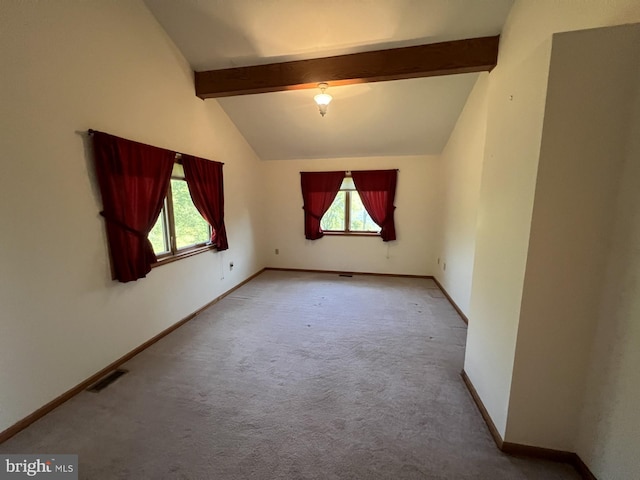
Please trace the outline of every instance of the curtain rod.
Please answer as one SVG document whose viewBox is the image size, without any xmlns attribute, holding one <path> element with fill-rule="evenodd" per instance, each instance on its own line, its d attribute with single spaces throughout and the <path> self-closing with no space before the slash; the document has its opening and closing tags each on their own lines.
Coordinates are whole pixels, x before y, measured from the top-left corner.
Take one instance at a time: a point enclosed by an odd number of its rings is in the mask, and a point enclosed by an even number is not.
<svg viewBox="0 0 640 480">
<path fill-rule="evenodd" d="M 161 148 L 164 150 L 169 151 L 174 153 L 176 159 L 181 159 L 183 155 L 189 155 L 187 154 L 183 154 L 183 153 L 168 149 L 165 149 L 161 147 L 155 147 L 157 148 Z M 93 129 L 88 129 L 86 133 L 90 136 L 97 132 L 99 132 Z M 223 162 L 219 162 L 215 161 L 223 165 L 225 164 Z M 206 160 L 213 161 L 213 160 L 206 159 Z M 141 142 L 137 142 L 135 143 L 139 143 Z M 201 158 L 203 157 L 198 157 Z"/>
</svg>

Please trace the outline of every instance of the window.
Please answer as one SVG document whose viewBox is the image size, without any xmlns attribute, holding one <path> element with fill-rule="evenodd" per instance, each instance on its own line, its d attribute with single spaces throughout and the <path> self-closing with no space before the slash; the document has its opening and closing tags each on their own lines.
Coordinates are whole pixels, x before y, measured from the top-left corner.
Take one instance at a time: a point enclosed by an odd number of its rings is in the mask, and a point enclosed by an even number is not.
<svg viewBox="0 0 640 480">
<path fill-rule="evenodd" d="M 95 169 L 102 198 L 103 209 L 99 214 L 104 217 L 111 264 L 112 278 L 124 283 L 144 278 L 151 270 L 153 265 L 188 256 L 212 248 L 222 251 L 229 248 L 224 220 L 223 164 L 187 154 L 181 154 L 181 164 L 176 165 L 176 152 L 92 130 L 88 130 L 93 139 Z M 163 261 L 158 263 L 158 252 Z"/>
<path fill-rule="evenodd" d="M 361 198 L 355 187 L 353 180 L 350 176 L 345 176 L 338 193 L 335 199 L 321 220 L 321 229 L 326 233 L 357 234 L 379 234 L 381 228 L 372 219 L 363 205 Z"/>
<path fill-rule="evenodd" d="M 149 238 L 159 262 L 172 258 L 187 256 L 209 248 L 212 232 L 211 227 L 198 211 L 193 202 L 185 178 L 183 167 L 178 163 L 174 163 L 169 187 L 160 216 L 149 234 Z"/>
</svg>

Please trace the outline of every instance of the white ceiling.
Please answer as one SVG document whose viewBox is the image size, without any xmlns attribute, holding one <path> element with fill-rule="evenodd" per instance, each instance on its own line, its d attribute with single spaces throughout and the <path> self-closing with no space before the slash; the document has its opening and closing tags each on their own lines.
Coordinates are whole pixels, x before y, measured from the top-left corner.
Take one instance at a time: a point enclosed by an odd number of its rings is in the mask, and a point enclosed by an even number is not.
<svg viewBox="0 0 640 480">
<path fill-rule="evenodd" d="M 322 0 L 144 0 L 147 5 L 194 69 L 198 71 L 312 58 L 499 34 L 514 0 Z M 302 90 L 222 98 L 217 100 L 260 157 L 264 160 L 424 154 L 439 154 L 444 146 L 478 75 L 467 74 L 373 83 L 328 88 L 334 98 L 324 118 L 320 116 L 313 100 L 316 90 Z"/>
</svg>

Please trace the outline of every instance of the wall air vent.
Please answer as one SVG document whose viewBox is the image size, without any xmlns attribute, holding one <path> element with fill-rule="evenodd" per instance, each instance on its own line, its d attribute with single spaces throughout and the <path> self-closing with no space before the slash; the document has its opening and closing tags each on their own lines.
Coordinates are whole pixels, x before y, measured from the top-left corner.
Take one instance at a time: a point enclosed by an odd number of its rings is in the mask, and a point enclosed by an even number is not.
<svg viewBox="0 0 640 480">
<path fill-rule="evenodd" d="M 87 387 L 87 391 L 96 393 L 104 389 L 120 377 L 128 372 L 128 370 L 122 369 L 117 369 L 115 370 L 99 380 L 88 388 Z"/>
</svg>

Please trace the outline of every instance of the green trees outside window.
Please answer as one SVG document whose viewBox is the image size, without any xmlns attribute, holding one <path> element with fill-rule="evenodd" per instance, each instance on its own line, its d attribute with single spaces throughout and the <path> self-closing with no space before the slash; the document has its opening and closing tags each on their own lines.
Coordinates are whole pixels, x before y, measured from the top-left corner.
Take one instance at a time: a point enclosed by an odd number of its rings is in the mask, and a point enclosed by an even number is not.
<svg viewBox="0 0 640 480">
<path fill-rule="evenodd" d="M 360 196 L 356 190 L 351 177 L 345 177 L 340 189 L 332 204 L 321 220 L 321 227 L 324 232 L 351 233 L 380 233 L 380 228 L 371 218 L 367 212 L 361 200 Z"/>
<path fill-rule="evenodd" d="M 156 256 L 160 258 L 170 255 L 176 255 L 181 251 L 204 246 L 211 240 L 211 228 L 197 210 L 191 198 L 181 165 L 175 163 L 169 190 L 165 199 L 164 207 L 148 237 L 153 247 Z"/>
</svg>

